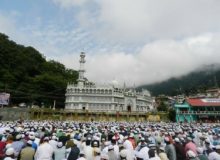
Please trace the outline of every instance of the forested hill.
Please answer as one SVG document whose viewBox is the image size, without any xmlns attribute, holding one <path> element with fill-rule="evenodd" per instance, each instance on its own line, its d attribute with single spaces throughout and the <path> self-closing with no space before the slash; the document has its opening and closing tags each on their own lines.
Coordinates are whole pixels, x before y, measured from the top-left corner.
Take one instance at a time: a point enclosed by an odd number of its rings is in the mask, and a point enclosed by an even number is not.
<svg viewBox="0 0 220 160">
<path fill-rule="evenodd" d="M 160 94 L 163 94 L 172 96 L 184 93 L 185 94 L 187 95 L 199 92 L 205 92 L 205 90 L 210 88 L 219 87 L 220 85 L 220 66 L 218 65 L 211 65 L 203 68 L 198 71 L 193 72 L 181 77 L 177 78 L 172 78 L 166 81 L 159 83 L 148 85 L 141 86 L 138 88 L 144 88 L 149 90 L 152 94 L 152 95 L 156 96 Z"/>
<path fill-rule="evenodd" d="M 78 72 L 74 70 L 68 69 L 62 64 L 52 60 L 47 62 L 42 54 L 32 47 L 26 47 L 22 45 L 17 44 L 9 39 L 5 34 L 0 33 L 0 92 L 7 92 L 11 94 L 10 103 L 11 105 L 20 103 L 24 102 L 29 104 L 29 105 L 33 103 L 38 105 L 53 106 L 54 100 L 56 100 L 56 107 L 64 107 L 65 93 L 66 86 L 68 82 L 75 82 L 78 76 Z"/>
</svg>

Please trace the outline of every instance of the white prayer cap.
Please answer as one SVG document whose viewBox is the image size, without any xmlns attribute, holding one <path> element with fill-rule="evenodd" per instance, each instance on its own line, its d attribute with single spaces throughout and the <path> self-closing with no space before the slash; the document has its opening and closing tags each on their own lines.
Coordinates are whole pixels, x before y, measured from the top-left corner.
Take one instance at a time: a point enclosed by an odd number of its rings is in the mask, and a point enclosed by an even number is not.
<svg viewBox="0 0 220 160">
<path fill-rule="evenodd" d="M 46 137 L 42 140 L 47 141 L 50 139 L 47 137 Z"/>
<path fill-rule="evenodd" d="M 18 132 L 20 132 L 24 130 L 20 127 L 17 127 L 16 130 Z"/>
<path fill-rule="evenodd" d="M 27 144 L 32 145 L 33 142 L 30 140 L 29 141 L 28 139 Z"/>
<path fill-rule="evenodd" d="M 101 159 L 108 160 L 109 158 L 107 154 L 102 154 L 100 157 Z"/>
<path fill-rule="evenodd" d="M 114 146 L 113 145 L 109 145 L 108 148 L 108 150 L 110 150 L 114 149 Z"/>
<path fill-rule="evenodd" d="M 220 149 L 220 145 L 216 145 L 216 149 Z"/>
<path fill-rule="evenodd" d="M 132 133 L 130 133 L 129 137 L 134 137 L 134 134 Z"/>
<path fill-rule="evenodd" d="M 10 144 L 7 144 L 5 148 L 7 149 L 11 147 L 12 144 L 8 143 Z"/>
<path fill-rule="evenodd" d="M 22 137 L 19 133 L 16 137 L 17 140 L 21 139 Z"/>
<path fill-rule="evenodd" d="M 196 155 L 192 150 L 188 150 L 187 153 L 188 157 L 192 158 L 196 157 Z"/>
<path fill-rule="evenodd" d="M 210 144 L 210 140 L 208 139 L 206 139 L 205 142 L 206 143 Z"/>
<path fill-rule="evenodd" d="M 203 148 L 202 147 L 198 147 L 197 150 L 198 153 L 202 154 L 203 152 Z"/>
<path fill-rule="evenodd" d="M 147 146 L 150 148 L 153 148 L 157 146 L 153 143 L 151 143 Z"/>
<path fill-rule="evenodd" d="M 143 137 L 142 136 L 140 140 L 142 141 L 145 141 L 145 138 Z"/>
<path fill-rule="evenodd" d="M 174 141 L 179 143 L 180 141 L 180 139 L 176 137 L 174 140 L 176 140 Z"/>
<path fill-rule="evenodd" d="M 7 149 L 5 153 L 5 154 L 9 156 L 14 154 L 14 149 L 11 147 Z"/>
<path fill-rule="evenodd" d="M 111 143 L 108 141 L 107 141 L 103 144 L 106 146 L 110 145 Z"/>
<path fill-rule="evenodd" d="M 91 140 L 91 137 L 88 137 L 87 140 Z"/>
<path fill-rule="evenodd" d="M 122 144 L 123 142 L 120 138 L 118 141 L 118 144 Z"/>
<path fill-rule="evenodd" d="M 188 141 L 192 141 L 192 138 L 191 137 L 187 137 L 187 138 Z"/>
<path fill-rule="evenodd" d="M 127 150 L 123 149 L 122 151 L 121 149 L 120 156 L 124 158 L 127 157 Z"/>
<path fill-rule="evenodd" d="M 52 140 L 56 140 L 58 138 L 56 136 L 52 136 Z"/>
<path fill-rule="evenodd" d="M 160 150 L 165 151 L 165 147 L 162 146 L 161 145 Z"/>
<path fill-rule="evenodd" d="M 31 135 L 30 134 L 29 139 L 34 140 L 35 138 L 35 136 Z"/>
</svg>

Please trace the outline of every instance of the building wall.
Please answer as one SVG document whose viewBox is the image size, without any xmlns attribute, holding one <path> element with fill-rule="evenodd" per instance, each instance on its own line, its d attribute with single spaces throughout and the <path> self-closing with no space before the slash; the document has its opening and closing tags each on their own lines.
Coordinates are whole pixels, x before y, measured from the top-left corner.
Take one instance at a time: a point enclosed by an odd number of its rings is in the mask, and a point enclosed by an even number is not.
<svg viewBox="0 0 220 160">
<path fill-rule="evenodd" d="M 84 110 L 95 111 L 93 110 L 102 111 L 129 111 L 134 112 L 138 111 L 142 112 L 144 111 L 146 112 L 150 110 L 152 105 L 152 101 L 151 97 L 144 95 L 137 95 L 135 91 L 132 91 L 124 92 L 124 89 L 110 87 L 104 86 L 106 87 L 100 87 L 93 88 L 85 86 L 69 85 L 68 84 L 67 88 L 65 109 L 76 110 Z"/>
</svg>

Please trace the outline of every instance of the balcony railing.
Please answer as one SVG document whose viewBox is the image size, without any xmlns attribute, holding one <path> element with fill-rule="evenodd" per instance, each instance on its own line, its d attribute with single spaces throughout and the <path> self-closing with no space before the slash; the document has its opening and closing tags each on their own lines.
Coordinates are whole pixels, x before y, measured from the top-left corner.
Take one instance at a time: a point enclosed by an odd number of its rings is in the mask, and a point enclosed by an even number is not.
<svg viewBox="0 0 220 160">
<path fill-rule="evenodd" d="M 181 114 L 190 115 L 188 114 L 193 115 L 219 115 L 220 113 L 220 111 L 178 111 L 175 113 L 180 114 Z"/>
</svg>

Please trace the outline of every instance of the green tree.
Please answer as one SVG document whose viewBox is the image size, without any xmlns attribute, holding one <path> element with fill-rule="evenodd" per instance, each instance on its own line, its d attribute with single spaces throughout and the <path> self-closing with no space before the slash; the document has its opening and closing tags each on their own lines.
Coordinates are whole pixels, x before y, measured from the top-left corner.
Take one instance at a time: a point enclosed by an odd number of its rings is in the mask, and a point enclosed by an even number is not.
<svg viewBox="0 0 220 160">
<path fill-rule="evenodd" d="M 175 122 L 176 120 L 176 113 L 175 109 L 172 109 L 172 108 L 168 110 L 168 116 L 170 120 L 170 121 Z"/>
<path fill-rule="evenodd" d="M 13 104 L 17 104 L 22 102 L 31 103 L 36 103 L 40 106 L 43 102 L 47 106 L 52 106 L 55 99 L 56 101 L 57 107 L 64 107 L 65 96 L 65 92 L 66 88 L 68 82 L 76 83 L 78 76 L 78 72 L 72 69 L 68 69 L 62 64 L 53 60 L 47 61 L 42 54 L 32 47 L 26 47 L 22 45 L 17 44 L 9 39 L 7 35 L 0 33 L 0 93 L 5 91 L 11 94 L 10 102 Z"/>
<path fill-rule="evenodd" d="M 157 108 L 158 111 L 167 111 L 168 107 L 165 103 L 164 101 L 161 101 L 158 107 Z"/>
</svg>

